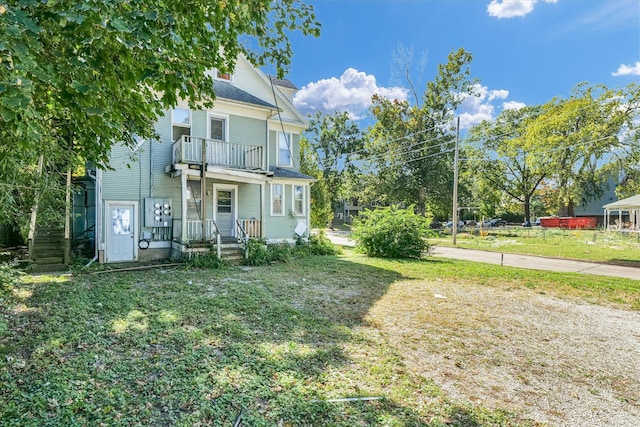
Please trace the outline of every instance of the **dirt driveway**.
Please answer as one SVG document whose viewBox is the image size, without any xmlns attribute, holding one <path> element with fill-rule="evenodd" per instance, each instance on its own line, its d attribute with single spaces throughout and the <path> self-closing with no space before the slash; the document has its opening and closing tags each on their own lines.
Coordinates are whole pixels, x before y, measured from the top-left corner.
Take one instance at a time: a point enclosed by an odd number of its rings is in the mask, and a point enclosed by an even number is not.
<svg viewBox="0 0 640 427">
<path fill-rule="evenodd" d="M 460 400 L 490 407 L 508 409 L 537 422 L 561 426 L 640 426 L 640 313 L 571 300 L 563 300 L 526 288 L 513 289 L 485 284 L 467 284 L 412 280 L 393 284 L 386 295 L 369 312 L 369 321 L 384 332 L 387 339 L 396 345 L 410 367 L 417 373 L 431 379 L 449 395 Z"/>
</svg>

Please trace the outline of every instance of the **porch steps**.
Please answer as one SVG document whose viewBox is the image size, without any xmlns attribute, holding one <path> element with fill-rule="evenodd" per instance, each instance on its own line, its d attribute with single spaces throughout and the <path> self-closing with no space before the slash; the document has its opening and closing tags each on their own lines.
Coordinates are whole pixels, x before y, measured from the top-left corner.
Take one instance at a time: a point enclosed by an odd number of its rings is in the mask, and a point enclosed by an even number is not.
<svg viewBox="0 0 640 427">
<path fill-rule="evenodd" d="M 29 256 L 33 264 L 29 271 L 38 272 L 64 271 L 68 268 L 65 264 L 64 254 L 65 250 L 64 229 L 56 228 L 38 228 Z"/>
<path fill-rule="evenodd" d="M 242 244 L 234 243 L 222 243 L 221 246 L 221 258 L 227 262 L 231 264 L 242 264 L 244 260 L 244 250 Z"/>
</svg>

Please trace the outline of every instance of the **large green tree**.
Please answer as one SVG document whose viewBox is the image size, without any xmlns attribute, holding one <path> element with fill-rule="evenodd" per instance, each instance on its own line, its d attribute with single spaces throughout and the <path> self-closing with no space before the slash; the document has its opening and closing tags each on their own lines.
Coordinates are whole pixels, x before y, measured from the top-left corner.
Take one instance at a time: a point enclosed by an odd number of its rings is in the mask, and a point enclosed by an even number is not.
<svg viewBox="0 0 640 427">
<path fill-rule="evenodd" d="M 376 185 L 377 194 L 376 199 L 390 203 L 414 204 L 419 212 L 423 214 L 430 210 L 435 216 L 446 216 L 450 210 L 453 179 L 453 150 L 456 136 L 455 111 L 464 99 L 464 95 L 473 94 L 474 81 L 470 77 L 469 67 L 473 56 L 462 48 L 449 54 L 447 63 L 438 65 L 438 72 L 433 81 L 428 82 L 422 97 L 414 104 L 407 101 L 390 100 L 374 95 L 371 111 L 377 121 L 368 132 L 368 167 L 376 172 L 378 179 Z"/>
<path fill-rule="evenodd" d="M 83 1 L 59 0 L 10 0 L 0 4 L 0 159 L 2 166 L 1 200 L 28 199 L 28 192 L 20 190 L 38 187 L 38 160 L 44 157 L 48 173 L 58 167 L 65 171 L 86 160 L 107 167 L 109 151 L 115 142 L 132 146 L 138 137 L 154 137 L 153 123 L 164 110 L 173 107 L 181 97 L 193 105 L 210 105 L 215 96 L 212 78 L 208 70 L 214 68 L 223 73 L 233 70 L 237 55 L 244 54 L 254 65 L 275 64 L 279 75 L 283 74 L 291 60 L 292 51 L 288 36 L 291 31 L 301 30 L 304 34 L 318 35 L 319 27 L 311 7 L 297 0 L 212 1 L 208 0 L 105 0 Z M 0 219 L 11 217 L 20 206 L 0 206 Z"/>
<path fill-rule="evenodd" d="M 540 156 L 533 148 L 527 136 L 527 127 L 540 113 L 540 107 L 528 107 L 519 109 L 503 110 L 494 121 L 485 121 L 471 129 L 467 142 L 476 146 L 470 150 L 469 168 L 473 173 L 477 187 L 482 193 L 486 192 L 493 197 L 496 189 L 516 201 L 522 204 L 525 222 L 531 219 L 531 201 L 536 191 L 545 178 L 551 175 L 552 170 L 546 158 Z M 483 200 L 482 194 L 478 194 L 478 199 Z"/>
<path fill-rule="evenodd" d="M 633 84 L 623 89 L 615 90 L 609 89 L 602 85 L 591 85 L 583 83 L 575 87 L 570 97 L 554 99 L 541 107 L 542 112 L 527 128 L 528 146 L 553 169 L 551 177 L 556 189 L 559 216 L 574 216 L 574 206 L 586 203 L 600 196 L 606 183 L 605 165 L 619 156 L 626 158 L 637 155 L 639 136 L 636 123 L 640 109 L 640 86 Z"/>
<path fill-rule="evenodd" d="M 304 139 L 315 159 L 322 187 L 326 193 L 331 212 L 339 205 L 342 200 L 351 198 L 353 195 L 349 190 L 356 174 L 356 169 L 363 147 L 363 135 L 357 123 L 351 120 L 347 112 L 336 112 L 329 114 L 319 112 L 314 116 L 310 118 L 308 130 L 304 133 Z M 317 209 L 327 209 L 318 204 Z"/>
</svg>

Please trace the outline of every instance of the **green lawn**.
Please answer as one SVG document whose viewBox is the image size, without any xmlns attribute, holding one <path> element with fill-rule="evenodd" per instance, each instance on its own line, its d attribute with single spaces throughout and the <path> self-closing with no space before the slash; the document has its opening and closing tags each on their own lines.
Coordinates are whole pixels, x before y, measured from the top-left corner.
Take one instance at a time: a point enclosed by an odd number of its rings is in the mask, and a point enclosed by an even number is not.
<svg viewBox="0 0 640 427">
<path fill-rule="evenodd" d="M 373 306 L 397 304 L 386 292 L 398 283 L 447 281 L 453 283 L 530 290 L 640 311 L 640 282 L 599 277 L 541 272 L 446 260 L 396 261 L 369 259 L 349 252 L 340 257 L 309 257 L 266 267 L 229 267 L 219 270 L 160 269 L 145 271 L 77 275 L 72 277 L 28 276 L 0 302 L 0 424 L 7 426 L 141 425 L 230 426 L 240 418 L 243 426 L 353 425 L 424 426 L 537 425 L 502 408 L 488 408 L 479 403 L 460 402 L 447 395 L 427 376 L 419 375 L 370 314 Z M 352 397 L 376 397 L 372 401 L 333 402 L 329 400 Z"/>
<path fill-rule="evenodd" d="M 635 266 L 640 267 L 640 243 L 639 234 L 628 234 L 608 233 L 591 230 L 567 230 L 534 228 L 530 229 L 522 228 L 496 228 L 482 234 L 476 229 L 473 234 L 465 232 L 458 234 L 457 247 L 508 253 L 514 253 L 545 256 Z M 451 235 L 438 238 L 430 239 L 431 243 L 444 246 L 453 246 Z"/>
</svg>

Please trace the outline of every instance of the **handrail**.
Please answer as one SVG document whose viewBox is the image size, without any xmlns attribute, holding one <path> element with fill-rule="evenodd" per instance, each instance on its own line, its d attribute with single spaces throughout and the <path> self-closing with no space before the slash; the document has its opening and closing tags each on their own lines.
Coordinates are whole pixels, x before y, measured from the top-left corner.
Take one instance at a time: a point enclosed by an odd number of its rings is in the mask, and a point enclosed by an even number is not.
<svg viewBox="0 0 640 427">
<path fill-rule="evenodd" d="M 215 230 L 216 240 L 217 256 L 219 260 L 221 257 L 221 233 L 215 221 L 215 220 L 212 219 L 210 220 L 213 225 Z"/>
<path fill-rule="evenodd" d="M 249 254 L 248 253 L 248 235 L 246 231 L 239 220 L 236 220 L 236 225 L 237 229 L 241 232 L 242 236 L 242 240 L 244 248 L 244 255 L 245 259 L 247 259 Z"/>
</svg>

